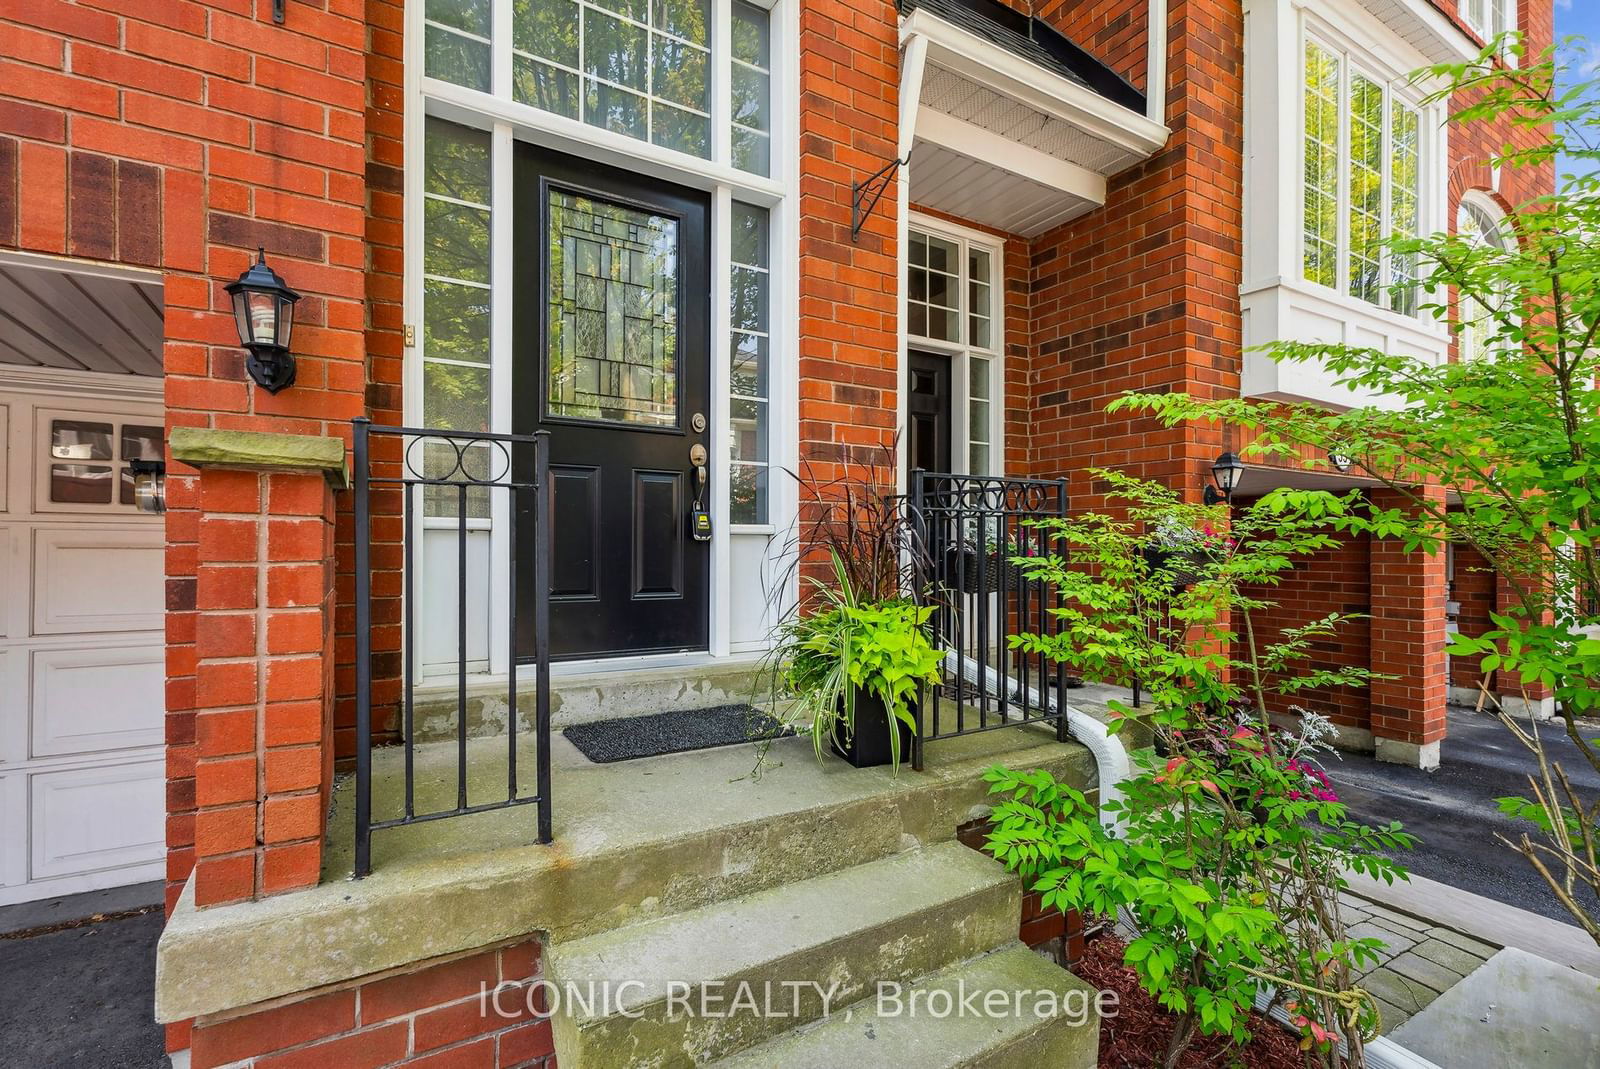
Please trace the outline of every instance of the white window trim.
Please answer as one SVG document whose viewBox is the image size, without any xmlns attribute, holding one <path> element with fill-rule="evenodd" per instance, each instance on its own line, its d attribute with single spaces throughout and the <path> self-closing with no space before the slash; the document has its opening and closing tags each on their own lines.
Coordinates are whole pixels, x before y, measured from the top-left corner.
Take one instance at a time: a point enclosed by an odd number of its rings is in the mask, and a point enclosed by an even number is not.
<svg viewBox="0 0 1600 1069">
<path fill-rule="evenodd" d="M 900 371 L 903 394 L 910 349 L 914 348 L 951 356 L 951 462 L 957 473 L 967 473 L 970 466 L 969 388 L 970 361 L 974 353 L 990 362 L 989 439 L 991 476 L 1000 477 L 1006 474 L 1004 410 L 1006 306 L 1004 240 L 996 235 L 913 211 L 908 212 L 908 236 L 901 246 L 900 275 L 902 313 Z M 906 306 L 909 296 L 910 230 L 953 242 L 959 247 L 960 267 L 957 300 L 957 315 L 962 341 L 951 342 L 910 334 Z M 969 331 L 967 253 L 973 246 L 991 257 L 991 346 L 973 346 L 965 340 Z M 900 404 L 904 426 L 904 398 Z"/>
<path fill-rule="evenodd" d="M 512 148 L 517 139 L 711 193 L 711 356 L 707 421 L 711 468 L 710 657 L 729 656 L 732 624 L 731 538 L 759 534 L 774 539 L 798 521 L 798 489 L 787 479 L 768 479 L 768 524 L 734 526 L 730 521 L 730 452 L 726 445 L 730 416 L 728 356 L 732 202 L 735 198 L 771 210 L 771 256 L 768 450 L 770 471 L 798 470 L 799 195 L 799 0 L 749 0 L 772 13 L 770 178 L 738 170 L 730 164 L 731 0 L 712 0 L 713 40 L 711 71 L 712 158 L 708 160 L 535 108 L 511 99 L 511 0 L 492 0 L 491 92 L 481 92 L 424 75 L 424 0 L 406 0 L 404 64 L 404 322 L 413 326 L 419 343 L 404 349 L 401 381 L 405 425 L 422 426 L 423 372 L 420 346 L 423 297 L 423 142 L 426 117 L 434 116 L 491 133 L 491 283 L 497 288 L 490 315 L 490 427 L 497 433 L 511 430 L 512 321 L 509 283 L 517 253 L 509 240 L 492 240 L 509 232 L 513 201 Z M 504 676 L 510 669 L 503 635 L 511 548 L 501 532 L 507 528 L 497 510 L 491 517 L 489 675 Z M 422 590 L 421 553 L 417 554 L 413 590 Z M 491 496 L 501 511 L 505 494 Z"/>
<path fill-rule="evenodd" d="M 1495 247 L 1509 252 L 1517 238 L 1511 231 L 1509 218 L 1499 203 L 1482 190 L 1469 190 L 1464 193 L 1458 205 L 1453 231 L 1457 235 L 1462 234 L 1462 224 L 1474 208 L 1494 223 L 1493 228 L 1499 239 L 1491 244 Z M 1458 292 L 1455 304 L 1455 321 L 1457 328 L 1457 352 L 1459 360 L 1475 360 L 1490 356 L 1490 348 L 1486 341 L 1478 337 L 1476 330 L 1465 325 L 1466 302 L 1481 303 L 1470 297 L 1463 298 Z M 1520 322 L 1520 316 L 1513 314 L 1509 317 Z M 1480 220 L 1474 220 L 1474 225 L 1482 229 Z M 1472 344 L 1472 351 L 1468 351 L 1469 340 Z M 1490 244 L 1486 236 L 1484 244 Z"/>
<path fill-rule="evenodd" d="M 1357 0 L 1251 0 L 1246 9 L 1244 202 L 1252 207 L 1244 218 L 1243 275 L 1239 289 L 1245 350 L 1241 366 L 1240 395 L 1346 407 L 1363 403 L 1392 408 L 1393 399 L 1340 386 L 1326 368 L 1316 363 L 1279 363 L 1260 348 L 1283 338 L 1368 345 L 1437 362 L 1448 358 L 1451 340 L 1450 325 L 1430 315 L 1406 316 L 1304 280 L 1303 67 L 1306 32 L 1342 46 L 1337 50 L 1354 54 L 1360 67 L 1389 85 L 1406 80 L 1410 72 L 1440 58 L 1421 51 L 1431 41 L 1415 41 L 1396 27 L 1397 18 L 1379 19 Z M 1449 132 L 1444 104 L 1422 109 L 1420 234 L 1448 229 Z M 1440 87 L 1436 82 L 1415 87 L 1422 96 Z M 1465 46 L 1467 34 L 1450 28 Z M 1427 303 L 1437 296 L 1425 290 L 1421 299 Z"/>
<path fill-rule="evenodd" d="M 1330 299 L 1367 312 L 1378 312 L 1409 322 L 1418 322 L 1421 314 L 1408 315 L 1391 309 L 1389 251 L 1382 251 L 1381 303 L 1375 304 L 1350 292 L 1351 237 L 1350 232 L 1351 123 L 1350 98 L 1354 76 L 1359 74 L 1383 88 L 1382 234 L 1385 239 L 1392 235 L 1392 118 L 1395 101 L 1418 113 L 1418 234 L 1426 234 L 1438 229 L 1438 205 L 1431 202 L 1436 185 L 1431 172 L 1438 155 L 1438 127 L 1434 121 L 1436 109 L 1424 106 L 1422 91 L 1360 47 L 1325 26 L 1314 25 L 1308 17 L 1300 35 L 1295 96 L 1298 117 L 1295 177 L 1295 258 L 1293 275 L 1301 284 Z M 1313 44 L 1339 59 L 1341 75 L 1339 92 L 1338 199 L 1336 266 L 1337 285 L 1332 288 L 1305 276 L 1306 139 L 1305 108 L 1306 82 L 1306 51 Z M 1419 287 L 1418 306 L 1427 299 Z"/>
<path fill-rule="evenodd" d="M 1484 6 L 1485 22 L 1480 22 L 1473 17 L 1472 10 L 1475 0 L 1459 0 L 1459 11 L 1462 22 L 1486 44 L 1500 32 L 1513 32 L 1519 29 L 1519 6 L 1517 0 L 1481 0 Z M 1493 24 L 1497 14 L 1504 17 L 1505 25 L 1498 31 Z M 1503 51 L 1502 56 L 1508 64 L 1515 65 L 1516 57 Z"/>
</svg>

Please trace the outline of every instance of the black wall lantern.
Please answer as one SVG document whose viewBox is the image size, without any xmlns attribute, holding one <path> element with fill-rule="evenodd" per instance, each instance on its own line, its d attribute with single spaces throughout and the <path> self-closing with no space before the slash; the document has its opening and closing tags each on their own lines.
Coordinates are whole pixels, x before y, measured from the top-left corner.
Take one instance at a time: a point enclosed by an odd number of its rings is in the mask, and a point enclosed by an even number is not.
<svg viewBox="0 0 1600 1069">
<path fill-rule="evenodd" d="M 289 349 L 292 330 L 294 305 L 300 298 L 265 262 L 263 249 L 259 249 L 258 261 L 225 289 L 231 295 L 240 342 L 250 353 L 246 366 L 252 380 L 273 395 L 294 383 L 295 363 Z"/>
<path fill-rule="evenodd" d="M 1245 469 L 1244 465 L 1238 456 L 1231 452 L 1225 452 L 1217 458 L 1211 469 L 1215 485 L 1205 487 L 1204 501 L 1205 505 L 1215 505 L 1231 501 L 1231 497 Z"/>
<path fill-rule="evenodd" d="M 1353 462 L 1353 458 L 1345 453 L 1335 451 L 1329 453 L 1328 458 L 1331 465 L 1341 473 L 1347 473 L 1352 466 Z"/>
</svg>

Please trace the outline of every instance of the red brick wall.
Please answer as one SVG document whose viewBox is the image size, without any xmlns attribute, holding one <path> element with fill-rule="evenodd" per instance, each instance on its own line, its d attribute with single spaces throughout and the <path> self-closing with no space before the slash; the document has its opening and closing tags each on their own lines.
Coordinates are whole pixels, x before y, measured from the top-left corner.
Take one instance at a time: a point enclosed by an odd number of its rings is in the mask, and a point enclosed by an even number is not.
<svg viewBox="0 0 1600 1069">
<path fill-rule="evenodd" d="M 1461 603 L 1457 623 L 1462 634 L 1476 636 L 1488 631 L 1492 625 L 1488 615 L 1496 609 L 1496 576 L 1489 568 L 1487 562 L 1475 549 L 1457 544 L 1454 557 L 1454 578 L 1450 585 L 1450 599 Z M 1478 657 L 1452 657 L 1449 684 L 1453 687 L 1477 690 L 1485 677 L 1478 667 Z"/>
<path fill-rule="evenodd" d="M 550 1022 L 533 1013 L 527 995 L 530 983 L 541 976 L 539 943 L 529 942 L 426 965 L 404 973 L 374 978 L 284 1005 L 195 1023 L 191 1052 L 193 1069 L 322 1069 L 401 1065 L 422 1069 L 531 1069 L 556 1065 Z M 483 998 L 483 991 L 493 992 L 502 984 L 498 1009 Z"/>
<path fill-rule="evenodd" d="M 1105 207 L 1036 239 L 1033 251 L 1032 470 L 1035 475 L 1070 477 L 1074 503 L 1087 508 L 1095 499 L 1083 469 L 1107 465 L 1184 487 L 1197 495 L 1224 438 L 1215 427 L 1162 428 L 1150 419 L 1106 414 L 1105 403 L 1128 390 L 1184 389 L 1219 396 L 1238 391 L 1241 337 L 1238 292 L 1242 268 L 1242 15 L 1237 5 L 1213 0 L 1182 0 L 1172 5 L 1167 120 L 1173 136 L 1161 154 L 1111 180 Z M 1148 10 L 1145 4 L 1127 0 L 1126 10 Z"/>
<path fill-rule="evenodd" d="M 1245 594 L 1272 604 L 1252 614 L 1252 624 L 1261 643 L 1277 641 L 1286 628 L 1301 626 L 1336 612 L 1366 615 L 1370 609 L 1370 565 L 1368 540 L 1364 537 L 1348 538 L 1339 546 L 1304 558 L 1274 586 L 1247 587 Z M 1370 728 L 1369 697 L 1366 688 L 1341 687 L 1302 691 L 1289 700 L 1279 700 L 1271 708 L 1274 713 L 1287 712 L 1290 703 L 1330 716 L 1337 724 L 1360 729 Z M 1362 617 L 1342 625 L 1334 638 L 1315 641 L 1308 667 L 1368 667 L 1371 635 L 1370 621 Z"/>
<path fill-rule="evenodd" d="M 892 442 L 896 423 L 898 350 L 897 309 L 899 279 L 895 185 L 884 196 L 854 242 L 850 235 L 852 183 L 864 180 L 898 155 L 898 17 L 890 0 L 803 0 L 800 15 L 800 226 L 799 423 L 800 457 L 821 480 L 839 474 L 843 464 L 877 460 L 879 447 Z"/>
<path fill-rule="evenodd" d="M 167 425 L 346 435 L 347 420 L 365 411 L 367 335 L 389 321 L 368 306 L 367 11 L 392 19 L 391 5 L 375 0 L 290 0 L 285 26 L 272 24 L 270 0 L 2 0 L 0 15 L 0 247 L 142 264 L 163 272 Z M 168 478 L 167 550 L 169 905 L 189 873 L 194 855 L 197 580 L 201 579 L 196 475 L 174 463 Z M 244 269 L 258 243 L 302 298 L 296 312 L 297 385 L 274 397 L 249 385 L 223 287 Z M 265 681 L 238 661 L 235 682 L 246 705 L 266 700 Z"/>
<path fill-rule="evenodd" d="M 1038 0 L 1033 6 L 1033 14 L 1054 26 L 1086 51 L 1135 86 L 1148 92 L 1149 0 Z"/>
<path fill-rule="evenodd" d="M 368 211 L 365 232 L 368 255 L 365 345 L 367 362 L 366 407 L 375 424 L 403 425 L 402 391 L 404 353 L 403 42 L 404 0 L 367 0 L 367 145 L 366 168 Z M 374 503 L 372 566 L 383 578 L 374 580 L 372 603 L 372 730 L 378 742 L 398 741 L 403 607 L 397 580 L 403 566 L 402 521 L 393 504 L 398 495 L 380 494 Z M 335 711 L 335 753 L 341 759 L 354 755 L 354 547 L 346 524 L 339 545 L 339 589 L 337 701 Z M 381 457 L 383 449 L 398 442 L 378 442 L 379 459 L 397 468 L 394 459 Z"/>
</svg>

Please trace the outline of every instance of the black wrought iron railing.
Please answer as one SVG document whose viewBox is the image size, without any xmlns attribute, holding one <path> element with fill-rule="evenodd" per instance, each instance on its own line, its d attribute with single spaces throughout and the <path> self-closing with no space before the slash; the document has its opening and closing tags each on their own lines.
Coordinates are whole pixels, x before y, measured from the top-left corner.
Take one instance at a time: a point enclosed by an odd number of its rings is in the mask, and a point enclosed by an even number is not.
<svg viewBox="0 0 1600 1069">
<path fill-rule="evenodd" d="M 357 418 L 353 438 L 354 541 L 356 582 L 356 718 L 355 877 L 371 873 L 371 833 L 383 829 L 522 805 L 537 806 L 537 842 L 552 842 L 549 667 L 549 567 L 550 511 L 548 431 L 530 435 L 479 433 L 375 425 Z M 504 798 L 469 802 L 468 767 L 470 640 L 469 614 L 485 608 L 490 592 L 484 584 L 469 584 L 469 533 L 488 520 L 504 525 L 505 545 L 518 547 L 518 525 L 533 523 L 532 576 L 517 576 L 517 552 L 508 553 L 504 632 L 492 626 L 484 630 L 505 635 L 507 725 Z M 424 516 L 431 531 L 453 537 L 454 563 L 441 569 L 454 578 L 456 729 L 456 788 L 453 806 L 419 806 L 415 762 L 414 692 L 419 677 L 418 560 Z M 399 815 L 374 820 L 372 771 L 374 517 L 400 521 L 399 593 L 402 605 L 400 703 L 400 743 L 403 748 L 403 801 Z M 536 773 L 533 794 L 519 787 L 518 668 L 535 672 L 533 723 Z M 532 649 L 520 648 L 519 612 L 532 611 Z M 391 562 L 381 573 L 388 589 L 395 589 Z"/>
<path fill-rule="evenodd" d="M 1057 635 L 1062 627 L 1059 617 L 1050 611 L 1061 603 L 1051 584 L 1031 574 L 1026 560 L 1058 553 L 1058 535 L 1034 521 L 1066 516 L 1066 481 L 956 475 L 917 470 L 911 474 L 909 509 L 922 569 L 929 573 L 918 578 L 918 597 L 935 608 L 930 622 L 943 657 L 940 683 L 929 688 L 922 701 L 913 755 L 914 767 L 921 769 L 925 742 L 1031 723 L 1052 723 L 1061 742 L 1068 738 L 1062 694 L 1066 686 L 1065 668 L 1043 655 L 1010 648 L 1009 636 L 1025 633 Z"/>
</svg>

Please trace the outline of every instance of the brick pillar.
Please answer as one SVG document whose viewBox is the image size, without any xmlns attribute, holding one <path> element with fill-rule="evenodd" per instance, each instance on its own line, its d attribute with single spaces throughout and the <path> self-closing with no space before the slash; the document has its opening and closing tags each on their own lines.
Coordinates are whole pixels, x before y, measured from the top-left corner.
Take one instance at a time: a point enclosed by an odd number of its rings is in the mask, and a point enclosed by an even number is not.
<svg viewBox="0 0 1600 1069">
<path fill-rule="evenodd" d="M 1371 670 L 1390 678 L 1373 680 L 1370 687 L 1371 727 L 1378 759 L 1425 768 L 1438 767 L 1439 743 L 1446 733 L 1447 672 L 1445 646 L 1447 582 L 1445 553 L 1406 552 L 1403 540 L 1373 537 L 1370 541 L 1370 594 Z M 1410 508 L 1408 499 L 1394 491 L 1371 491 L 1371 504 L 1383 508 Z M 1442 504 L 1444 491 L 1431 487 L 1422 491 Z"/>
<path fill-rule="evenodd" d="M 1550 688 L 1539 681 L 1523 684 L 1518 673 L 1500 670 L 1493 674 L 1493 691 L 1502 708 L 1515 716 L 1532 715 L 1542 720 L 1550 719 L 1555 714 L 1555 700 Z M 1511 583 L 1503 574 L 1495 573 L 1495 611 L 1503 614 L 1523 607 Z M 1552 616 L 1546 613 L 1543 623 L 1551 622 Z"/>
<path fill-rule="evenodd" d="M 334 628 L 334 485 L 343 481 L 344 443 L 334 438 L 182 428 L 173 431 L 173 458 L 200 469 L 196 607 L 195 752 L 194 896 L 197 906 L 225 904 L 315 885 L 319 878 L 333 760 Z"/>
</svg>

